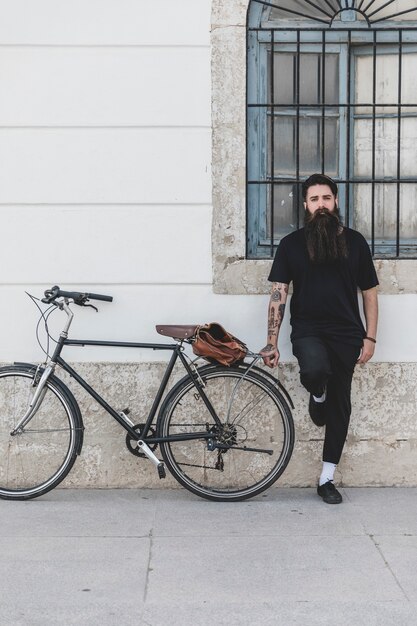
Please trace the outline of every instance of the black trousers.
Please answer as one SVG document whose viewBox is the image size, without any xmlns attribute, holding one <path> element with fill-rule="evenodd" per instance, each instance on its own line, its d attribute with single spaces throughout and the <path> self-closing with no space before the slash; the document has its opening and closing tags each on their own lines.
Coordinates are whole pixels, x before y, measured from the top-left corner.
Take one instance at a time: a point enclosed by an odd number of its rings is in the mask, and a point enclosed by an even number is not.
<svg viewBox="0 0 417 626">
<path fill-rule="evenodd" d="M 326 401 L 324 407 L 326 422 L 325 437 L 323 451 L 323 460 L 335 464 L 339 462 L 347 435 L 351 411 L 351 383 L 355 365 L 360 353 L 361 347 L 341 343 L 327 338 L 317 337 L 307 337 L 293 340 L 293 352 L 297 359 L 300 367 L 300 379 L 302 384 L 309 392 L 318 397 L 322 395 L 327 386 L 327 392 Z"/>
</svg>

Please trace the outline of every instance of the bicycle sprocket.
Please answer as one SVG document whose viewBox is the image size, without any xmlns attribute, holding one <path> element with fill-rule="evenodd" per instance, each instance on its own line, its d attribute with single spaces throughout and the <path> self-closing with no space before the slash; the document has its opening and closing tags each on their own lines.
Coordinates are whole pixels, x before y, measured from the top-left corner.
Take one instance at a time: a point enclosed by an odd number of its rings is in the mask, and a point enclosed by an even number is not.
<svg viewBox="0 0 417 626">
<path fill-rule="evenodd" d="M 138 449 L 137 443 L 128 433 L 126 436 L 126 445 L 128 450 L 135 456 L 143 458 L 145 457 L 145 454 Z M 140 434 L 144 427 L 144 423 L 140 424 L 133 425 L 133 429 Z M 150 426 L 149 431 L 147 438 L 151 438 L 156 435 L 156 431 L 154 427 Z M 156 450 L 158 444 L 156 443 L 153 444 L 149 442 L 147 444 L 152 451 Z"/>
</svg>

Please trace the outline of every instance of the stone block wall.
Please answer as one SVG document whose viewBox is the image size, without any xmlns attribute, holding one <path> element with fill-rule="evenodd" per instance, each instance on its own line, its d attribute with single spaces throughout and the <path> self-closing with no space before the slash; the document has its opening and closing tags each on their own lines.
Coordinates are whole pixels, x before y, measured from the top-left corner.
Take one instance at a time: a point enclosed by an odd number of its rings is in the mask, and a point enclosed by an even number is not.
<svg viewBox="0 0 417 626">
<path fill-rule="evenodd" d="M 336 478 L 339 484 L 346 486 L 370 486 L 417 485 L 417 475 L 415 471 L 417 447 L 417 363 L 374 363 L 370 362 L 365 366 L 356 368 L 353 381 L 351 425 L 345 449 Z M 159 480 L 156 471 L 149 461 L 134 457 L 126 448 L 124 430 L 74 382 L 66 379 L 80 404 L 85 426 L 83 450 L 72 471 L 62 485 L 68 487 L 178 487 L 176 483 L 169 475 L 166 480 Z M 165 367 L 164 363 L 118 364 L 98 363 L 84 364 L 74 366 L 114 407 L 121 410 L 129 406 L 131 420 L 143 422 L 149 410 Z M 320 469 L 324 430 L 314 426 L 308 416 L 308 394 L 299 384 L 297 363 L 280 364 L 279 376 L 292 397 L 295 407 L 293 413 L 296 435 L 296 442 L 292 458 L 286 471 L 279 481 L 280 486 L 315 486 Z M 177 369 L 173 379 L 179 379 L 183 372 Z"/>
</svg>

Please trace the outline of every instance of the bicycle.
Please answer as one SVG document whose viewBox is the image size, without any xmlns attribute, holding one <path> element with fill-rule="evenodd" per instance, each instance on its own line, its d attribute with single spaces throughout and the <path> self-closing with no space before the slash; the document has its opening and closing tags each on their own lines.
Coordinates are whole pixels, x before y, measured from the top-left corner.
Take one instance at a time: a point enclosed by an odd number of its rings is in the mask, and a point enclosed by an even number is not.
<svg viewBox="0 0 417 626">
<path fill-rule="evenodd" d="M 290 397 L 284 387 L 271 374 L 256 366 L 259 354 L 248 353 L 252 360 L 229 367 L 212 364 L 199 365 L 186 354 L 184 344 L 191 344 L 197 326 L 156 326 L 158 333 L 174 338 L 174 343 L 146 343 L 69 339 L 68 334 L 74 315 L 71 304 L 95 308 L 89 300 L 112 302 L 113 297 L 100 294 L 64 291 L 56 286 L 44 292 L 43 302 L 49 305 L 48 316 L 41 314 L 49 337 L 47 318 L 54 309 L 64 312 L 67 318 L 51 357 L 48 348 L 46 360 L 38 365 L 18 362 L 0 369 L 0 498 L 22 500 L 41 496 L 56 487 L 70 471 L 82 449 L 84 428 L 81 412 L 73 393 L 56 374 L 57 366 L 67 373 L 89 393 L 125 430 L 128 450 L 137 457 L 148 458 L 155 466 L 161 479 L 166 476 L 165 466 L 179 483 L 194 494 L 211 500 L 238 501 L 257 495 L 272 485 L 284 471 L 290 459 L 294 443 L 294 426 L 290 407 L 294 408 Z M 94 346 L 144 348 L 173 352 L 145 423 L 135 424 L 129 416 L 129 410 L 116 410 L 104 399 L 61 357 L 64 346 Z M 174 367 L 179 359 L 187 373 L 164 396 Z M 154 454 L 159 446 L 163 461 Z"/>
</svg>

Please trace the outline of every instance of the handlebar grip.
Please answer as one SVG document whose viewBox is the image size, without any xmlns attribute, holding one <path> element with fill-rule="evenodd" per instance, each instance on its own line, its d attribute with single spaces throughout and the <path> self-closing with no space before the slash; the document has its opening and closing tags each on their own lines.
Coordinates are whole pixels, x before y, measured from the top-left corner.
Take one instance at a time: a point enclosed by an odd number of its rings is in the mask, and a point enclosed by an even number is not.
<svg viewBox="0 0 417 626">
<path fill-rule="evenodd" d="M 113 301 L 113 297 L 111 296 L 100 294 L 90 293 L 86 293 L 87 298 L 92 299 L 104 301 L 108 302 L 112 302 Z"/>
<path fill-rule="evenodd" d="M 42 300 L 42 302 L 50 304 L 57 298 L 62 297 L 72 299 L 77 304 L 84 304 L 87 299 L 92 299 L 110 302 L 112 302 L 114 297 L 101 294 L 87 293 L 66 291 L 61 289 L 56 285 L 48 290 L 44 292 L 45 297 Z"/>
</svg>

